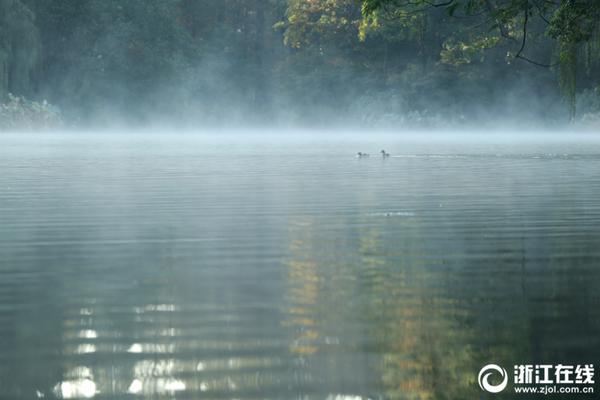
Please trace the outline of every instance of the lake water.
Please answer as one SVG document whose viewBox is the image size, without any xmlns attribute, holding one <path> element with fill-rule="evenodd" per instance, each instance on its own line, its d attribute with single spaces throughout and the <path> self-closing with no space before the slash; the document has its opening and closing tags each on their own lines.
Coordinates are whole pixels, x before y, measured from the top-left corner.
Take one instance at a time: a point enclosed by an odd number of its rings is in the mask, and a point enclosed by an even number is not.
<svg viewBox="0 0 600 400">
<path fill-rule="evenodd" d="M 478 386 L 477 375 L 483 365 L 494 362 L 511 370 L 515 364 L 598 364 L 600 348 L 600 139 L 592 136 L 510 137 L 499 140 L 430 138 L 424 133 L 415 136 L 329 137 L 289 137 L 137 135 L 0 135 L 0 397 L 10 399 L 54 398 L 251 399 L 489 399 Z M 527 398 L 507 391 L 494 398 Z M 382 147 L 393 155 L 385 160 L 376 154 Z M 356 159 L 356 151 L 370 151 L 371 158 Z"/>
</svg>

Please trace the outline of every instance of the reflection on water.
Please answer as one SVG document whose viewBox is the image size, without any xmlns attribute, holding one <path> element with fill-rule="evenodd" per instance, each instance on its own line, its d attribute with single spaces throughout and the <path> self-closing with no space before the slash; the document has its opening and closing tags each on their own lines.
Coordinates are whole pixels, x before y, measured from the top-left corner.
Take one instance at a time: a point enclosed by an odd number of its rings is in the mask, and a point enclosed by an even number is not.
<svg viewBox="0 0 600 400">
<path fill-rule="evenodd" d="M 57 384 L 54 389 L 54 394 L 61 398 L 67 399 L 78 398 L 92 398 L 96 395 L 97 391 L 95 382 L 92 379 L 92 375 L 90 369 L 86 367 L 78 367 L 65 373 L 65 380 Z M 44 393 L 36 390 L 37 397 L 44 397 Z"/>
<path fill-rule="evenodd" d="M 600 142 L 586 138 L 544 143 L 533 140 L 513 144 L 449 141 L 428 142 L 380 138 L 369 141 L 292 141 L 275 145 L 259 140 L 176 137 L 16 136 L 0 136 L 0 389 L 6 398 L 94 398 L 325 399 L 332 400 L 481 398 L 476 376 L 482 365 L 492 362 L 509 367 L 521 363 L 593 363 L 600 354 L 600 314 L 598 310 L 600 223 Z M 387 159 L 355 159 L 356 150 L 384 147 L 394 155 Z M 509 391 L 495 397 L 512 398 Z"/>
</svg>

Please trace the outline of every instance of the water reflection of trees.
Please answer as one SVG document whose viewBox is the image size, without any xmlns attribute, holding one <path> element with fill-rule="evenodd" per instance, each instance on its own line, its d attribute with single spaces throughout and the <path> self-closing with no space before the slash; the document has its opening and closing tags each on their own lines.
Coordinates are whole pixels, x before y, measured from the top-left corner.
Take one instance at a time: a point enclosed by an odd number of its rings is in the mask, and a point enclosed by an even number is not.
<svg viewBox="0 0 600 400">
<path fill-rule="evenodd" d="M 328 370 L 329 387 L 350 387 L 366 396 L 378 394 L 391 399 L 446 399 L 479 397 L 481 393 L 476 381 L 478 371 L 484 365 L 492 362 L 504 365 L 510 372 L 513 364 L 548 362 L 583 362 L 591 357 L 588 351 L 595 343 L 592 332 L 598 332 L 598 325 L 594 322 L 591 289 L 599 277 L 590 273 L 590 257 L 577 258 L 574 254 L 594 254 L 590 241 L 586 245 L 554 237 L 555 227 L 549 227 L 540 235 L 536 225 L 515 230 L 514 204 L 506 204 L 506 208 L 494 211 L 491 223 L 478 216 L 457 216 L 470 211 L 459 208 L 426 218 L 408 215 L 383 221 L 367 215 L 359 221 L 324 219 L 298 220 L 291 222 L 289 243 L 291 259 L 287 262 L 291 304 L 290 314 L 303 317 L 289 319 L 296 332 L 293 353 L 311 356 L 314 360 L 329 356 L 353 363 L 356 385 L 348 384 L 342 372 Z M 347 357 L 341 350 L 365 354 L 364 359 Z M 324 373 L 315 360 L 312 369 Z M 498 398 L 510 398 L 509 391 Z M 577 324 L 583 330 L 572 331 Z"/>
<path fill-rule="evenodd" d="M 599 357 L 597 243 L 600 228 L 593 223 L 597 206 L 573 206 L 574 193 L 561 196 L 532 202 L 516 198 L 503 203 L 464 205 L 457 201 L 439 212 L 392 215 L 329 215 L 290 217 L 287 237 L 267 242 L 262 231 L 241 246 L 221 247 L 217 244 L 142 246 L 131 250 L 117 246 L 64 246 L 56 250 L 32 250 L 25 258 L 20 250 L 2 249 L 6 265 L 21 267 L 19 275 L 8 271 L 0 293 L 15 304 L 2 308 L 0 381 L 12 398 L 36 397 L 36 389 L 48 396 L 79 397 L 135 394 L 158 398 L 201 395 L 238 398 L 295 397 L 299 393 L 313 393 L 316 399 L 344 394 L 397 399 L 438 399 L 477 398 L 481 395 L 475 380 L 479 368 L 490 361 L 509 367 L 515 363 L 583 363 Z M 268 259 L 263 254 L 278 254 L 279 246 L 287 246 L 284 257 Z M 421 208 L 433 210 L 431 203 Z M 261 249 L 254 255 L 248 249 Z"/>
</svg>

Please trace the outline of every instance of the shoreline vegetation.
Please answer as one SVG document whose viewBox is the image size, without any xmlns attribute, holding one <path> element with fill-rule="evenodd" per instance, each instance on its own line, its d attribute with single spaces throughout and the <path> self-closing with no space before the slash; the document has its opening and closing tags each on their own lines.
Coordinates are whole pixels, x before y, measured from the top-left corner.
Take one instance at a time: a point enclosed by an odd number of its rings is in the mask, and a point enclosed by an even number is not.
<svg viewBox="0 0 600 400">
<path fill-rule="evenodd" d="M 28 100 L 21 96 L 16 96 L 9 93 L 6 100 L 0 103 L 0 130 L 23 130 L 27 131 L 36 130 L 52 130 L 64 128 L 65 126 L 60 110 L 56 107 L 51 105 L 45 100 L 40 102 Z"/>
<path fill-rule="evenodd" d="M 100 0 L 0 0 L 0 130 L 73 128 L 90 129 L 164 126 L 195 128 L 252 126 L 379 129 L 488 127 L 503 126 L 547 129 L 600 126 L 600 3 L 590 0 L 560 3 L 515 0 L 482 2 L 459 0 L 437 3 L 422 0 L 399 2 L 392 0 L 221 0 L 130 0 L 125 2 Z"/>
<path fill-rule="evenodd" d="M 5 101 L 0 102 L 0 133 L 8 132 L 56 131 L 89 128 L 79 126 L 78 121 L 65 119 L 60 109 L 44 100 L 40 101 L 33 101 L 21 96 L 13 95 L 9 93 Z M 411 111 L 404 113 L 370 114 L 366 113 L 359 116 L 354 122 L 354 126 L 385 130 L 452 130 L 461 129 L 472 130 L 475 125 L 496 130 L 501 127 L 496 120 L 469 122 L 465 116 L 450 118 L 439 113 Z M 558 127 L 552 122 L 540 126 L 539 121 L 512 121 L 512 125 L 506 125 L 508 129 L 521 128 L 528 130 L 546 129 L 553 130 L 567 128 L 580 131 L 600 130 L 600 111 L 591 110 L 579 114 L 570 121 L 563 121 Z M 195 128 L 187 125 L 174 126 L 170 122 L 164 125 L 158 124 L 153 127 Z M 335 130 L 343 127 L 332 123 L 331 126 L 319 126 L 319 128 L 331 128 Z M 122 129 L 128 126 L 105 126 L 104 129 Z M 241 126 L 234 125 L 225 127 L 235 129 Z"/>
</svg>

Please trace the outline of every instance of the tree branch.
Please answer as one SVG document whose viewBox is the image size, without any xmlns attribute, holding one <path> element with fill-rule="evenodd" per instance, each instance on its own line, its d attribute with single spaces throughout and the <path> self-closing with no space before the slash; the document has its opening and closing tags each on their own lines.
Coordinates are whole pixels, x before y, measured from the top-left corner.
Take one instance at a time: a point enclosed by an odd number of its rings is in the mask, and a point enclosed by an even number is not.
<svg viewBox="0 0 600 400">
<path fill-rule="evenodd" d="M 538 66 L 543 67 L 549 68 L 554 66 L 557 64 L 546 64 L 535 61 L 528 58 L 522 55 L 526 45 L 527 35 L 527 26 L 529 18 L 529 9 L 526 7 L 525 12 L 523 27 L 523 35 L 522 42 L 520 48 L 516 54 L 514 59 L 521 59 L 525 61 Z"/>
</svg>

